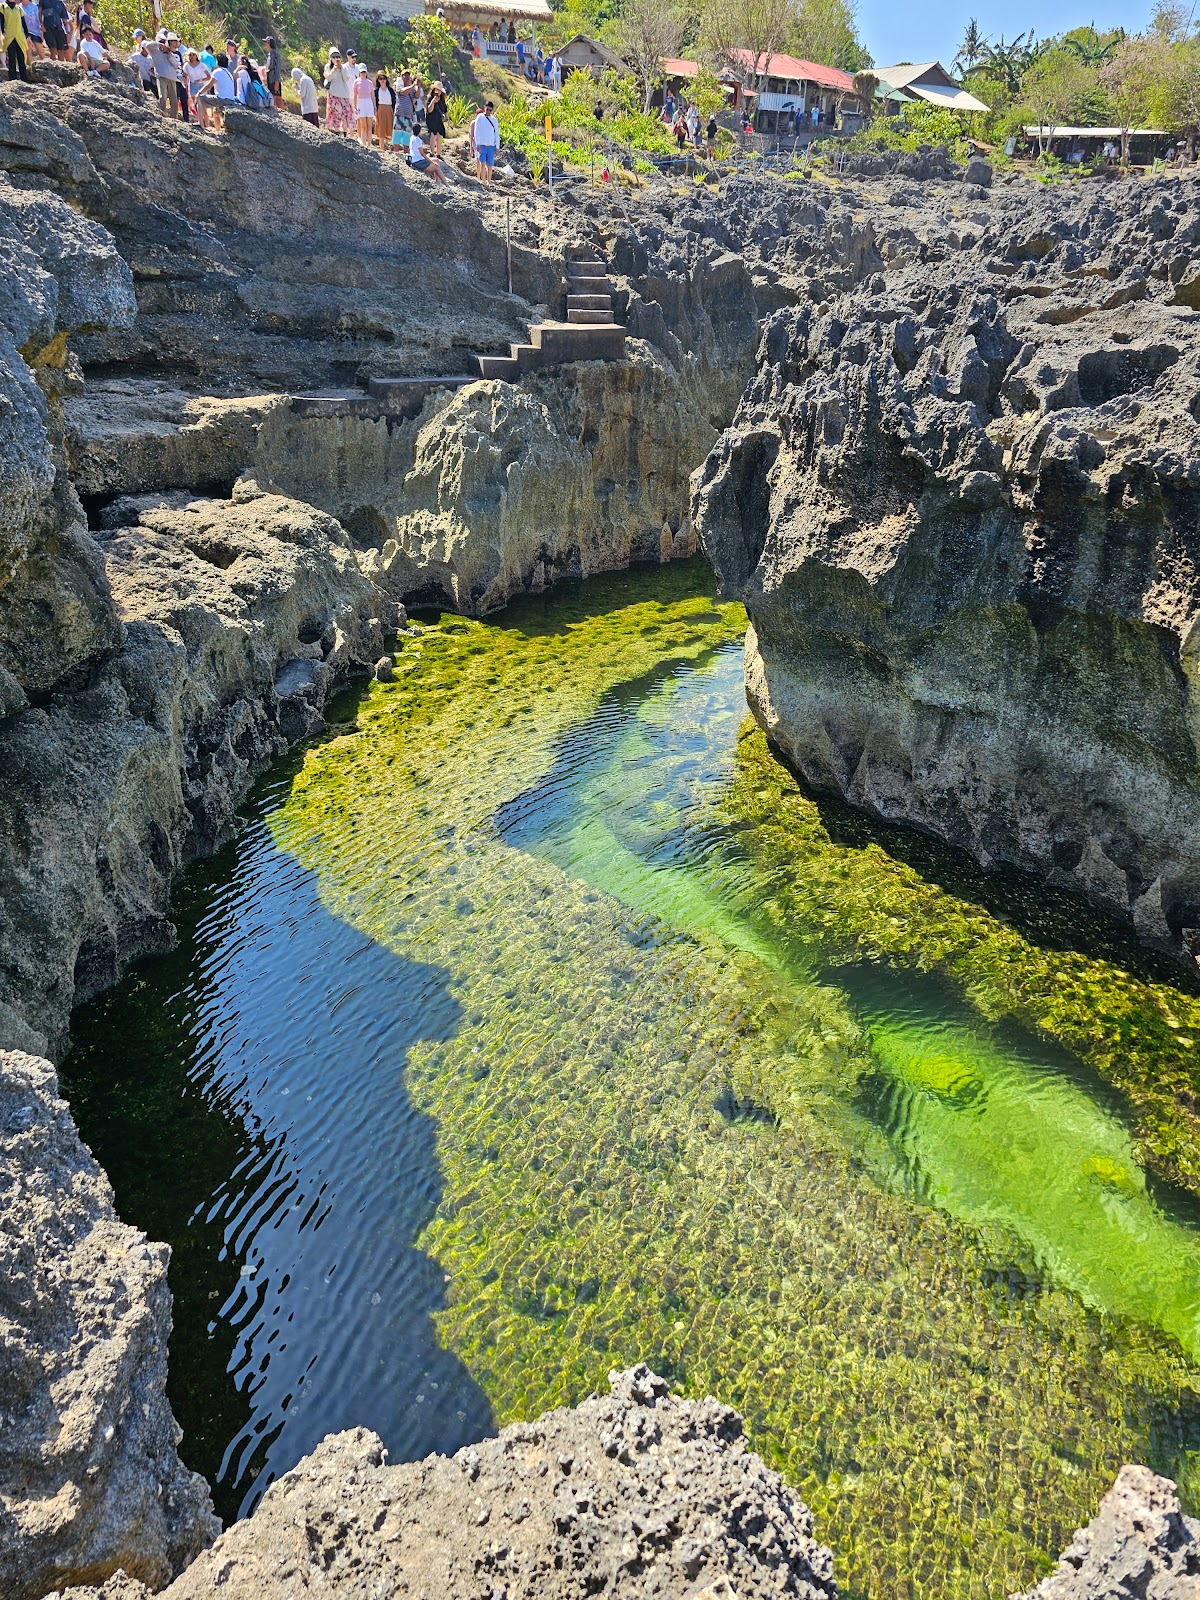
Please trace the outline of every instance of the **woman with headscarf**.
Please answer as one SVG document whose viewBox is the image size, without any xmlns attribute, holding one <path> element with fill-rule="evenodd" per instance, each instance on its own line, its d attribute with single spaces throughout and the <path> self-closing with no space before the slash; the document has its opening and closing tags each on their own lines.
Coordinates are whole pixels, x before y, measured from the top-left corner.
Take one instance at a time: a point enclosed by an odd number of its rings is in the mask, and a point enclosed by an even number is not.
<svg viewBox="0 0 1200 1600">
<path fill-rule="evenodd" d="M 335 48 L 330 50 L 328 63 L 323 76 L 327 92 L 326 115 L 326 131 L 341 136 L 353 135 L 356 131 L 356 120 L 354 106 L 354 75 L 343 65 L 340 52 Z"/>
<path fill-rule="evenodd" d="M 2 37 L 7 66 L 8 80 L 19 78 L 27 82 L 31 81 L 28 64 L 30 50 L 28 41 L 24 14 L 19 0 L 6 0 L 0 10 L 0 21 L 3 25 Z"/>
</svg>

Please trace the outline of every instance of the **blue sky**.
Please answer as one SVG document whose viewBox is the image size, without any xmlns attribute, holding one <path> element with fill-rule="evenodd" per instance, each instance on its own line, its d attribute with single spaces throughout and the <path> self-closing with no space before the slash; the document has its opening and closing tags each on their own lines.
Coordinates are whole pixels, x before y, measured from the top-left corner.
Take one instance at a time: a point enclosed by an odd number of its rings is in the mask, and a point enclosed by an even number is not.
<svg viewBox="0 0 1200 1600">
<path fill-rule="evenodd" d="M 1038 0 L 1013 7 L 996 0 L 927 0 L 919 6 L 896 5 L 893 0 L 859 0 L 859 35 L 878 65 L 939 59 L 949 68 L 969 18 L 975 15 L 984 33 L 993 39 L 1002 32 L 1007 40 L 1032 25 L 1040 38 L 1091 22 L 1101 29 L 1121 25 L 1131 32 L 1147 25 L 1153 0 Z"/>
</svg>

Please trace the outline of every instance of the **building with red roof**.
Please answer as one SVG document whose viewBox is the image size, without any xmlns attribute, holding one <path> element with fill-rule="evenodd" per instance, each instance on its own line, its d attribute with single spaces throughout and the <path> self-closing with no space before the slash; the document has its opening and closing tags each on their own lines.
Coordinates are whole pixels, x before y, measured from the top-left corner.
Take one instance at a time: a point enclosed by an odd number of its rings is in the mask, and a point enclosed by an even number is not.
<svg viewBox="0 0 1200 1600">
<path fill-rule="evenodd" d="M 747 83 L 758 87 L 756 126 L 759 131 L 776 130 L 790 119 L 808 129 L 834 125 L 838 112 L 844 109 L 865 110 L 862 99 L 855 93 L 853 75 L 843 70 L 779 53 L 764 58 L 745 48 L 729 52 L 731 61 Z"/>
</svg>

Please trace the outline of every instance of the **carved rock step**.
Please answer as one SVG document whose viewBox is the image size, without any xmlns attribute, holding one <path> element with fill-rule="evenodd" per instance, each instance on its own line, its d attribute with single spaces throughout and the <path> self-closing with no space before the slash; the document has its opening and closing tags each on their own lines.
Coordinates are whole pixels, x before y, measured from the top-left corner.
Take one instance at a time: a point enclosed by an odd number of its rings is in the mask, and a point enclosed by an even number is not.
<svg viewBox="0 0 1200 1600">
<path fill-rule="evenodd" d="M 613 324 L 615 320 L 611 309 L 576 309 L 568 308 L 567 321 L 572 324 Z"/>
<path fill-rule="evenodd" d="M 611 311 L 611 295 L 599 293 L 568 293 L 567 306 L 568 311 L 577 310 L 598 310 Z"/>
<path fill-rule="evenodd" d="M 513 380 L 520 376 L 521 369 L 520 360 L 516 356 L 483 355 L 472 357 L 482 378 Z"/>
</svg>

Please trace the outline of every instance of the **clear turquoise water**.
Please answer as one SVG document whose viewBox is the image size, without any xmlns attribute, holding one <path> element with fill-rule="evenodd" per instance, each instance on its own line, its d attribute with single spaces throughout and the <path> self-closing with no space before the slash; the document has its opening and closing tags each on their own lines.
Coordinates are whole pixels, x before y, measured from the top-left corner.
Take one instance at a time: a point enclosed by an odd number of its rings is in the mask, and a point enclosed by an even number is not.
<svg viewBox="0 0 1200 1600">
<path fill-rule="evenodd" d="M 778 885 L 795 864 L 765 854 L 718 803 L 734 783 L 744 711 L 740 647 L 697 600 L 704 580 L 626 578 L 560 595 L 480 629 L 457 624 L 406 650 L 395 693 L 374 692 L 355 734 L 272 775 L 230 847 L 188 875 L 176 900 L 179 944 L 78 1015 L 65 1083 L 84 1133 L 112 1176 L 123 1214 L 173 1245 L 172 1393 L 189 1461 L 207 1473 L 230 1516 L 332 1429 L 367 1422 L 400 1460 L 455 1447 L 515 1415 L 585 1393 L 613 1362 L 650 1355 L 684 1387 L 715 1388 L 746 1411 L 754 1442 L 803 1486 L 853 1594 L 984 1595 L 1033 1577 L 1125 1454 L 1180 1471 L 1200 1445 L 1200 1219 L 1191 1200 L 1146 1180 L 1120 1099 L 1080 1063 L 1015 1024 L 990 1024 L 947 986 L 908 967 L 833 965 L 816 928 L 789 921 Z M 625 605 L 649 641 L 627 674 L 613 659 L 599 619 Z M 651 622 L 637 608 L 651 582 L 665 585 Z"/>
</svg>

